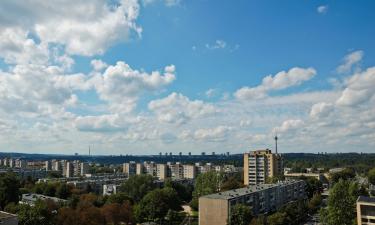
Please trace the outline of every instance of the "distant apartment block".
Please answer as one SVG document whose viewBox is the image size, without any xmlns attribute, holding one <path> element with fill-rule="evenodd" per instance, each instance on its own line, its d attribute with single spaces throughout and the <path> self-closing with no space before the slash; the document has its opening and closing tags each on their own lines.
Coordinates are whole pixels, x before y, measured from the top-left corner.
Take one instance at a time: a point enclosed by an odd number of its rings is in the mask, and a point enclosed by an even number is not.
<svg viewBox="0 0 375 225">
<path fill-rule="evenodd" d="M 375 198 L 360 196 L 357 200 L 356 206 L 357 210 L 357 224 L 360 225 L 375 225 Z"/>
<path fill-rule="evenodd" d="M 199 200 L 199 225 L 227 225 L 229 221 L 231 212 L 231 208 L 237 204 L 243 204 L 252 208 L 253 215 L 263 214 L 275 211 L 287 203 L 300 199 L 305 199 L 305 182 L 301 180 L 296 181 L 287 181 L 274 184 L 261 184 L 248 186 L 244 188 L 236 189 L 200 197 Z"/>
<path fill-rule="evenodd" d="M 262 150 L 253 151 L 244 154 L 244 166 L 243 170 L 244 174 L 244 185 L 251 185 L 262 184 L 266 183 L 267 179 L 275 176 L 283 174 L 283 161 L 281 155 L 272 153 L 270 149 Z"/>
<path fill-rule="evenodd" d="M 139 175 L 142 174 L 148 174 L 161 180 L 165 179 L 170 178 L 174 180 L 187 179 L 195 179 L 197 175 L 211 171 L 230 173 L 237 171 L 237 169 L 232 165 L 215 165 L 215 166 L 210 163 L 203 164 L 197 163 L 193 165 L 189 164 L 182 164 L 178 162 L 174 163 L 166 163 L 166 164 L 150 162 L 137 163 L 133 162 L 123 163 L 123 173 L 128 177 L 135 174 Z"/>
<path fill-rule="evenodd" d="M 56 203 L 60 203 L 63 204 L 67 202 L 67 200 L 62 199 L 54 197 L 47 196 L 39 194 L 30 193 L 28 194 L 22 194 L 22 198 L 20 202 L 18 203 L 23 204 L 27 204 L 31 206 L 34 206 L 37 200 L 48 201 L 46 200 L 52 201 Z"/>
</svg>

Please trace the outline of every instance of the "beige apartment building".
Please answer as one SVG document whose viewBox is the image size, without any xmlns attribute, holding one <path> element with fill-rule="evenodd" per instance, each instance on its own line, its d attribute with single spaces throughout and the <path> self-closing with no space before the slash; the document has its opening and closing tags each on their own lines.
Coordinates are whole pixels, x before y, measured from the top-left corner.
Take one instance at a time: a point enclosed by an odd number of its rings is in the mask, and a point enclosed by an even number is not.
<svg viewBox="0 0 375 225">
<path fill-rule="evenodd" d="M 243 169 L 244 173 L 244 185 L 251 185 L 262 184 L 266 183 L 267 179 L 275 176 L 283 174 L 283 160 L 280 154 L 274 154 L 269 148 L 264 150 L 259 150 L 253 151 L 244 154 L 244 165 Z"/>
<path fill-rule="evenodd" d="M 287 203 L 293 201 L 300 199 L 304 199 L 306 197 L 305 192 L 305 182 L 301 180 L 294 180 L 271 184 L 265 184 L 251 185 L 244 188 L 236 189 L 200 197 L 199 200 L 199 225 L 227 225 L 229 221 L 232 207 L 237 204 L 243 204 L 251 207 L 253 215 L 265 214 L 270 212 L 274 212 Z"/>
<path fill-rule="evenodd" d="M 362 196 L 359 196 L 357 200 L 356 206 L 357 210 L 357 224 L 360 225 L 375 225 L 375 198 L 366 197 Z"/>
</svg>

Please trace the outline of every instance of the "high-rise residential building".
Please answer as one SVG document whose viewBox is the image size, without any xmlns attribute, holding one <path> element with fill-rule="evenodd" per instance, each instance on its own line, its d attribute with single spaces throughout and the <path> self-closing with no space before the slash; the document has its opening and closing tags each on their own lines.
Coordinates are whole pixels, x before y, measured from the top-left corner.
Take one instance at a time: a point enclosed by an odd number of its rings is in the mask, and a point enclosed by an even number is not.
<svg viewBox="0 0 375 225">
<path fill-rule="evenodd" d="M 247 185 L 263 184 L 266 183 L 267 179 L 276 176 L 283 174 L 283 161 L 281 155 L 272 153 L 270 149 L 262 150 L 253 151 L 244 154 L 244 169 L 243 167 L 244 175 L 244 184 Z"/>
<path fill-rule="evenodd" d="M 136 166 L 136 174 L 138 175 L 143 174 L 145 169 L 144 170 L 144 165 L 140 163 L 137 163 Z"/>
<path fill-rule="evenodd" d="M 200 197 L 199 200 L 199 225 L 224 225 L 231 224 L 230 222 L 231 208 L 237 204 L 243 204 L 250 207 L 253 215 L 266 214 L 277 210 L 285 204 L 299 199 L 303 199 L 306 197 L 305 192 L 305 182 L 301 180 L 295 181 L 287 181 L 274 184 L 263 184 L 248 186 L 244 188 L 236 189 Z"/>
<path fill-rule="evenodd" d="M 65 168 L 66 172 L 65 173 L 65 177 L 73 177 L 74 175 L 74 166 L 72 162 L 66 162 L 66 166 Z"/>
<path fill-rule="evenodd" d="M 123 173 L 127 175 L 129 177 L 133 175 L 137 174 L 137 164 L 133 161 L 132 161 L 128 163 L 124 163 L 123 166 Z"/>
<path fill-rule="evenodd" d="M 357 211 L 357 224 L 360 225 L 374 225 L 375 223 L 375 198 L 361 196 L 359 197 L 358 197 L 356 205 Z"/>
<path fill-rule="evenodd" d="M 167 165 L 165 164 L 156 164 L 157 176 L 158 179 L 161 180 L 165 180 L 168 176 L 167 169 Z"/>
<path fill-rule="evenodd" d="M 46 162 L 45 160 L 45 170 L 48 171 L 52 170 L 51 162 L 47 160 Z"/>
<path fill-rule="evenodd" d="M 174 164 L 169 164 L 168 166 L 170 171 L 169 174 L 169 176 L 173 179 L 183 179 L 184 174 L 184 170 L 182 165 L 178 162 Z"/>
<path fill-rule="evenodd" d="M 80 176 L 84 176 L 84 175 L 89 173 L 89 168 L 90 168 L 88 163 L 86 162 L 81 162 L 80 165 Z"/>
<path fill-rule="evenodd" d="M 195 165 L 183 165 L 183 177 L 189 179 L 195 179 L 197 175 L 197 169 Z"/>
</svg>

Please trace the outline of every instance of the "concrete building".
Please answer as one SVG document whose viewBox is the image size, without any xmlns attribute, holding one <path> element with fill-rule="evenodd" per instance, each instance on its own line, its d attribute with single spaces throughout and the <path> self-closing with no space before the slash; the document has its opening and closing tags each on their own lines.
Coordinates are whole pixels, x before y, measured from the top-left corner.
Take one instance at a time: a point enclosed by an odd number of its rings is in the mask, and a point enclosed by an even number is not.
<svg viewBox="0 0 375 225">
<path fill-rule="evenodd" d="M 137 164 L 133 161 L 132 161 L 128 163 L 124 163 L 123 166 L 123 173 L 127 175 L 129 177 L 133 175 L 136 175 L 137 173 Z"/>
<path fill-rule="evenodd" d="M 107 184 L 103 185 L 103 196 L 108 195 L 116 194 L 118 192 L 120 185 L 112 184 Z"/>
<path fill-rule="evenodd" d="M 197 169 L 195 165 L 183 165 L 183 177 L 187 179 L 195 179 L 197 175 Z"/>
<path fill-rule="evenodd" d="M 159 180 L 163 180 L 167 178 L 168 176 L 168 172 L 167 165 L 165 164 L 156 164 L 157 176 L 157 177 Z"/>
<path fill-rule="evenodd" d="M 84 176 L 84 175 L 89 173 L 89 168 L 90 170 L 89 164 L 85 162 L 81 162 L 80 165 L 80 176 Z"/>
<path fill-rule="evenodd" d="M 2 211 L 0 211 L 0 224 L 3 225 L 18 225 L 18 216 L 14 214 L 12 214 Z"/>
<path fill-rule="evenodd" d="M 268 149 L 262 150 L 253 151 L 244 154 L 244 184 L 247 185 L 264 184 L 268 178 L 279 175 L 283 175 L 283 162 L 282 158 L 280 154 L 274 154 Z"/>
<path fill-rule="evenodd" d="M 137 163 L 136 166 L 136 174 L 138 175 L 143 174 L 145 169 L 143 164 L 139 163 Z"/>
<path fill-rule="evenodd" d="M 261 184 L 248 186 L 244 188 L 236 189 L 200 197 L 199 200 L 199 225 L 227 225 L 229 221 L 232 207 L 237 204 L 244 204 L 251 207 L 253 215 L 263 214 L 275 211 L 287 203 L 300 199 L 305 199 L 305 182 L 301 180 L 297 181 L 287 181 L 274 184 Z"/>
<path fill-rule="evenodd" d="M 356 206 L 357 210 L 357 224 L 360 225 L 375 225 L 375 198 L 366 197 L 362 196 L 359 196 L 357 200 Z"/>
<path fill-rule="evenodd" d="M 42 201 L 48 200 L 52 201 L 56 203 L 63 204 L 67 202 L 67 200 L 62 199 L 54 197 L 47 196 L 39 194 L 30 193 L 28 194 L 22 194 L 22 198 L 20 202 L 18 203 L 23 204 L 27 204 L 31 206 L 33 206 L 37 200 L 44 200 Z"/>
<path fill-rule="evenodd" d="M 173 179 L 183 179 L 184 174 L 184 170 L 182 164 L 181 164 L 178 162 L 174 163 L 176 164 L 168 164 L 168 176 L 172 178 Z"/>
</svg>

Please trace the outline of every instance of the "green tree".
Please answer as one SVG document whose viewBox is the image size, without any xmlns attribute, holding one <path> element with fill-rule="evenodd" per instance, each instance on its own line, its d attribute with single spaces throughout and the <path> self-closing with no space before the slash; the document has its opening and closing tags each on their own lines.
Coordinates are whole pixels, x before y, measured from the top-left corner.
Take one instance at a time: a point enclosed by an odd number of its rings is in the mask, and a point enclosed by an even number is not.
<svg viewBox="0 0 375 225">
<path fill-rule="evenodd" d="M 302 176 L 298 178 L 304 180 L 306 184 L 305 189 L 306 195 L 307 193 L 308 198 L 312 198 L 314 194 L 319 193 L 321 193 L 323 189 L 323 185 L 321 181 L 317 180 L 316 178 L 310 177 L 308 177 Z"/>
<path fill-rule="evenodd" d="M 108 197 L 106 201 L 106 204 L 110 204 L 115 203 L 121 204 L 126 201 L 128 201 L 132 202 L 132 199 L 124 193 L 120 193 L 122 192 L 114 194 L 113 194 L 109 196 Z"/>
<path fill-rule="evenodd" d="M 164 188 L 162 189 L 156 189 L 152 191 L 145 195 L 143 199 L 136 205 L 135 214 L 138 222 L 153 221 L 163 221 L 169 210 L 174 210 L 176 211 L 181 210 L 181 203 L 175 190 L 171 188 Z"/>
<path fill-rule="evenodd" d="M 137 175 L 133 176 L 130 176 L 128 180 L 123 183 L 120 188 L 120 191 L 124 193 L 131 198 L 136 202 L 138 202 L 149 192 L 156 188 L 155 187 L 154 181 L 152 176 L 148 175 Z"/>
<path fill-rule="evenodd" d="M 20 183 L 18 179 L 16 177 L 14 173 L 6 173 L 0 175 L 0 205 L 2 209 L 8 204 L 12 202 L 17 203 L 18 203 L 19 199 L 19 193 Z"/>
<path fill-rule="evenodd" d="M 368 173 L 368 177 L 369 183 L 373 184 L 374 186 L 375 184 L 375 168 L 372 168 Z"/>
<path fill-rule="evenodd" d="M 56 197 L 63 199 L 66 199 L 71 196 L 71 191 L 70 187 L 66 184 L 65 183 L 61 183 L 61 185 L 60 183 L 56 190 Z"/>
<path fill-rule="evenodd" d="M 330 179 L 332 183 L 337 183 L 340 179 L 345 180 L 349 180 L 353 179 L 356 175 L 354 169 L 352 168 L 346 168 L 340 172 L 332 173 Z"/>
<path fill-rule="evenodd" d="M 333 187 L 330 191 L 330 195 L 329 195 L 327 207 L 325 210 L 321 210 L 320 214 L 323 224 L 328 225 L 351 225 L 356 215 L 355 212 L 355 202 L 357 196 L 353 196 L 354 189 L 353 184 L 349 181 L 340 179 Z"/>
<path fill-rule="evenodd" d="M 21 225 L 53 225 L 55 224 L 55 220 L 54 216 L 51 211 L 48 210 L 47 204 L 43 201 L 40 200 L 35 203 L 35 206 L 30 206 L 26 204 L 19 205 L 19 209 L 17 215 L 18 215 L 19 223 Z"/>
<path fill-rule="evenodd" d="M 231 208 L 231 211 L 229 225 L 249 225 L 252 219 L 252 213 L 251 208 L 245 205 L 241 204 L 237 204 Z"/>
<path fill-rule="evenodd" d="M 317 212 L 318 209 L 322 202 L 322 198 L 320 194 L 314 194 L 312 198 L 310 199 L 308 204 L 309 212 L 312 214 L 316 212 Z"/>
<path fill-rule="evenodd" d="M 226 180 L 225 180 L 221 186 L 221 191 L 225 191 L 239 188 L 243 187 L 243 183 L 236 179 L 236 177 L 232 176 L 231 176 Z"/>
<path fill-rule="evenodd" d="M 273 214 L 269 216 L 268 215 L 267 221 L 269 225 L 289 225 L 286 219 L 287 218 L 287 214 L 284 212 L 277 212 Z"/>
<path fill-rule="evenodd" d="M 224 177 L 222 173 L 220 173 L 213 171 L 209 171 L 209 172 L 198 175 L 195 182 L 195 188 L 193 194 L 193 199 L 191 203 L 191 207 L 196 210 L 198 209 L 198 200 L 200 196 L 206 195 L 218 192 L 220 189 L 220 187 L 224 180 Z"/>
<path fill-rule="evenodd" d="M 177 193 L 180 199 L 186 202 L 190 202 L 192 198 L 192 191 L 194 187 L 191 185 L 186 185 L 170 180 L 172 179 L 167 179 L 165 182 L 164 187 L 169 187 L 174 189 Z"/>
</svg>

